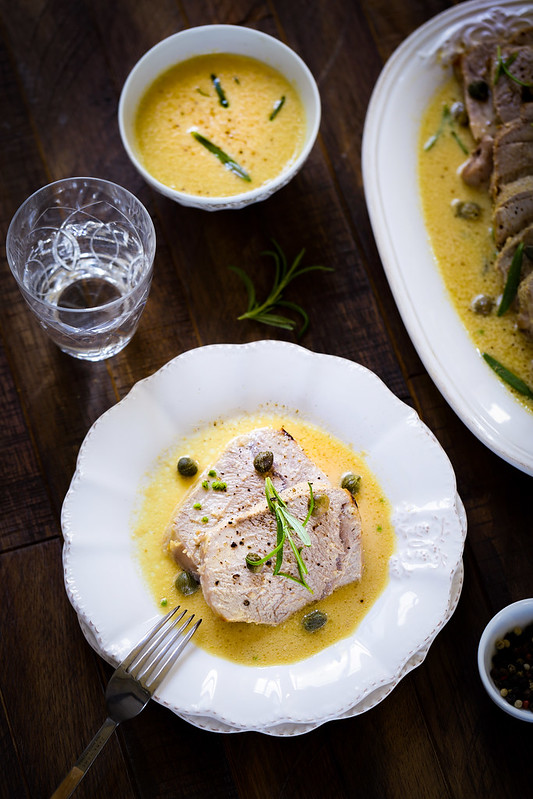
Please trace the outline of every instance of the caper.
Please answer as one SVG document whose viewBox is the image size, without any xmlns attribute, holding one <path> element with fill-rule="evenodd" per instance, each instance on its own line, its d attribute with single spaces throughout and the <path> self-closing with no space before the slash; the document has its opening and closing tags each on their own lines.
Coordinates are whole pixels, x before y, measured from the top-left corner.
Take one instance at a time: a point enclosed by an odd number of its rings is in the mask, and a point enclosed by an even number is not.
<svg viewBox="0 0 533 799">
<path fill-rule="evenodd" d="M 273 463 L 273 453 L 270 451 L 262 451 L 257 454 L 254 459 L 254 467 L 259 474 L 264 474 L 269 471 L 272 467 Z"/>
<path fill-rule="evenodd" d="M 470 306 L 472 311 L 477 314 L 484 316 L 489 316 L 494 306 L 494 299 L 488 295 L 483 294 L 479 294 L 474 297 L 472 301 Z"/>
<path fill-rule="evenodd" d="M 180 475 L 189 477 L 195 475 L 198 470 L 198 466 L 196 462 L 191 458 L 187 456 L 183 456 L 179 458 L 177 465 L 177 470 Z"/>
<path fill-rule="evenodd" d="M 256 573 L 262 570 L 263 564 L 259 561 L 261 561 L 261 556 L 254 552 L 246 555 L 246 563 L 247 567 L 251 572 Z"/>
<path fill-rule="evenodd" d="M 473 99 L 478 100 L 483 102 L 487 100 L 489 95 L 489 87 L 486 81 L 482 80 L 476 80 L 471 82 L 468 86 L 468 93 Z"/>
<path fill-rule="evenodd" d="M 481 214 L 481 207 L 476 202 L 455 200 L 451 203 L 454 210 L 455 216 L 467 220 L 471 220 L 479 218 Z"/>
<path fill-rule="evenodd" d="M 349 491 L 352 495 L 356 495 L 360 489 L 361 480 L 361 476 L 357 475 L 352 472 L 347 472 L 342 478 L 341 483 L 341 487 Z"/>
<path fill-rule="evenodd" d="M 330 504 L 330 500 L 328 495 L 324 493 L 316 494 L 316 492 L 313 496 L 314 504 L 312 514 L 314 516 L 320 516 L 325 514 L 329 509 Z"/>
<path fill-rule="evenodd" d="M 307 632 L 314 632 L 323 627 L 326 623 L 328 618 L 326 613 L 317 609 L 316 609 L 302 617 L 302 625 Z"/>
<path fill-rule="evenodd" d="M 181 572 L 177 577 L 175 581 L 175 587 L 182 595 L 187 596 L 194 594 L 199 589 L 199 582 L 188 572 Z"/>
<path fill-rule="evenodd" d="M 468 116 L 464 105 L 461 101 L 456 101 L 451 105 L 450 110 L 451 115 L 454 120 L 459 124 L 465 127 L 468 125 Z"/>
</svg>

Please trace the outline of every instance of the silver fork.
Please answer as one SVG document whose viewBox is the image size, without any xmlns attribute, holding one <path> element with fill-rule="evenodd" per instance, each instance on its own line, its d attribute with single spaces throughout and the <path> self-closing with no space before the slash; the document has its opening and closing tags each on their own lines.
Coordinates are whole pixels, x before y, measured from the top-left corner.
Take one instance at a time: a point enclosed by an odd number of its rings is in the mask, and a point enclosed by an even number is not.
<svg viewBox="0 0 533 799">
<path fill-rule="evenodd" d="M 142 711 L 169 671 L 174 661 L 181 653 L 201 623 L 200 619 L 190 626 L 195 614 L 189 616 L 179 627 L 177 626 L 188 612 L 184 610 L 177 616 L 180 606 L 178 606 L 159 621 L 121 663 L 111 677 L 106 690 L 106 701 L 108 716 L 100 729 L 53 794 L 51 799 L 67 799 L 75 790 L 115 729 L 121 722 L 133 718 Z"/>
</svg>

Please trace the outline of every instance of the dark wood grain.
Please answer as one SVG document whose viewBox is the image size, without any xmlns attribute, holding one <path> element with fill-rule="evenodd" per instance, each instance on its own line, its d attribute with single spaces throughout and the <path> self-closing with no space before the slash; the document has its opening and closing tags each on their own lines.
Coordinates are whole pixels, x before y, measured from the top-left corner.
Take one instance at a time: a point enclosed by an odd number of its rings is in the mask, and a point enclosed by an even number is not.
<svg viewBox="0 0 533 799">
<path fill-rule="evenodd" d="M 292 258 L 305 246 L 305 261 L 333 267 L 331 274 L 316 273 L 289 290 L 308 310 L 311 323 L 302 345 L 360 362 L 375 371 L 398 397 L 414 407 L 449 455 L 468 517 L 464 586 L 457 611 L 435 640 L 424 663 L 404 678 L 384 702 L 357 718 L 331 722 L 303 736 L 280 738 L 253 733 L 213 734 L 192 726 L 155 703 L 117 732 L 78 790 L 77 796 L 122 799 L 219 799 L 313 799 L 324 796 L 399 799 L 523 798 L 532 794 L 529 760 L 533 744 L 533 727 L 504 716 L 484 694 L 476 668 L 476 647 L 485 623 L 499 608 L 532 593 L 533 534 L 530 509 L 533 481 L 485 448 L 454 413 L 430 379 L 404 328 L 378 255 L 366 209 L 361 162 L 365 114 L 376 81 L 387 58 L 413 30 L 452 4 L 443 0 L 290 0 L 113 0 L 0 0 L 0 217 L 3 244 L 10 219 L 21 202 L 39 186 L 75 173 L 104 177 L 127 187 L 147 206 L 156 226 L 157 250 L 152 290 L 136 336 L 123 352 L 102 364 L 81 363 L 59 352 L 33 320 L 2 257 L 0 265 L 0 414 L 2 435 L 0 539 L 0 798 L 48 797 L 102 722 L 105 713 L 104 688 L 112 670 L 87 645 L 63 587 L 60 510 L 75 467 L 78 450 L 91 424 L 141 380 L 178 354 L 201 345 L 295 336 L 237 318 L 247 304 L 244 286 L 228 268 L 232 264 L 246 268 L 263 291 L 269 283 L 269 262 L 260 255 L 274 237 Z M 251 26 L 282 39 L 305 59 L 318 82 L 324 111 L 318 141 L 305 167 L 287 187 L 267 201 L 240 211 L 206 214 L 177 205 L 151 191 L 127 160 L 118 132 L 117 105 L 123 82 L 138 58 L 157 41 L 185 27 L 217 22 Z"/>
</svg>

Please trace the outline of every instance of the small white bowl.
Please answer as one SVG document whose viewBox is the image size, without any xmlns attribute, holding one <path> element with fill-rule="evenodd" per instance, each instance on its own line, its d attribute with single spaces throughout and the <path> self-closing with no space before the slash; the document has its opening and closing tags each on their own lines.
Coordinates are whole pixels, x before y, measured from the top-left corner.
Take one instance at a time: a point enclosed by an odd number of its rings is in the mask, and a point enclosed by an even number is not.
<svg viewBox="0 0 533 799">
<path fill-rule="evenodd" d="M 120 134 L 127 154 L 138 171 L 151 186 L 164 195 L 184 205 L 211 211 L 226 209 L 238 209 L 255 202 L 265 200 L 291 180 L 305 162 L 314 144 L 320 124 L 321 106 L 317 85 L 309 69 L 298 55 L 279 40 L 251 28 L 231 25 L 207 25 L 184 30 L 163 40 L 150 49 L 137 63 L 128 76 L 121 94 L 118 114 Z M 139 103 L 146 90 L 159 75 L 174 65 L 190 58 L 210 53 L 229 53 L 252 57 L 276 69 L 283 74 L 296 89 L 302 101 L 306 116 L 306 133 L 301 153 L 280 175 L 262 186 L 250 191 L 227 197 L 200 197 L 175 190 L 158 181 L 145 169 L 140 160 L 134 134 L 134 122 Z"/>
<path fill-rule="evenodd" d="M 482 682 L 490 698 L 503 710 L 514 717 L 524 721 L 533 722 L 533 712 L 529 709 L 525 710 L 515 707 L 507 702 L 501 695 L 490 675 L 492 663 L 492 658 L 496 651 L 496 641 L 500 639 L 509 631 L 518 626 L 522 628 L 533 622 L 533 598 L 528 598 L 514 603 L 504 608 L 493 617 L 486 627 L 480 639 L 478 650 L 478 667 Z"/>
</svg>

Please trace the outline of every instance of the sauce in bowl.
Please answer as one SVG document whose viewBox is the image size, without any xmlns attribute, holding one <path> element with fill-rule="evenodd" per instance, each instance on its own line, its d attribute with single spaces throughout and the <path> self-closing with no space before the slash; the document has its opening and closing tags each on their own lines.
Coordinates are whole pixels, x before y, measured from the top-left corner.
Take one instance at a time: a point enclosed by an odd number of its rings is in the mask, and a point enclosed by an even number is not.
<svg viewBox="0 0 533 799">
<path fill-rule="evenodd" d="M 154 177 L 168 187 L 189 194 L 208 197 L 222 197 L 235 195 L 261 187 L 278 176 L 293 163 L 302 150 L 305 137 L 306 118 L 302 102 L 296 90 L 280 72 L 258 60 L 245 56 L 222 53 L 194 57 L 171 67 L 156 79 L 141 98 L 135 118 L 135 138 L 143 166 Z"/>
</svg>

